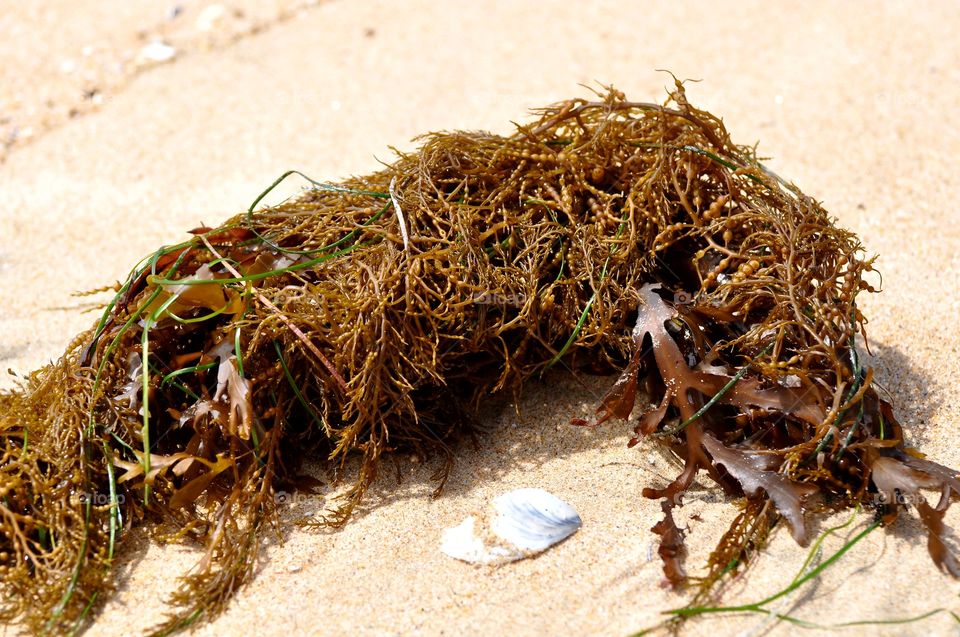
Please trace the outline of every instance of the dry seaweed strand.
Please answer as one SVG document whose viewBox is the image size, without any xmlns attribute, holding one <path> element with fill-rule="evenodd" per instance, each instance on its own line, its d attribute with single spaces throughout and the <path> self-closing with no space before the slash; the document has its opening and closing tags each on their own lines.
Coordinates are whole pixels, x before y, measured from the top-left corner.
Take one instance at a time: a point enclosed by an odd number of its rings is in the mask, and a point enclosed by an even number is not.
<svg viewBox="0 0 960 637">
<path fill-rule="evenodd" d="M 808 542 L 805 512 L 866 504 L 889 524 L 904 503 L 915 505 L 929 532 L 929 550 L 937 566 L 957 576 L 960 568 L 943 541 L 943 513 L 960 487 L 956 474 L 905 449 L 900 427 L 857 356 L 853 339 L 866 323 L 855 304 L 857 293 L 874 290 L 862 277 L 874 268 L 854 234 L 835 226 L 821 205 L 764 168 L 749 147 L 734 145 L 719 119 L 690 105 L 679 82 L 665 105 L 629 102 L 615 89 L 539 110 L 538 120 L 507 136 L 463 132 L 431 134 L 381 172 L 335 185 L 317 183 L 291 201 L 236 216 L 217 229 L 199 228 L 191 240 L 159 250 L 134 269 L 93 329 L 79 336 L 59 361 L 30 375 L 19 391 L 0 394 L 0 575 L 0 616 L 37 632 L 71 632 L 111 588 L 111 563 L 121 530 L 150 521 L 171 523 L 207 549 L 200 565 L 183 578 L 162 634 L 216 615 L 251 574 L 264 531 L 277 523 L 276 495 L 306 459 L 324 458 L 340 469 L 352 454 L 361 459 L 351 490 L 325 523 L 344 524 L 376 476 L 382 456 L 398 449 L 450 459 L 481 399 L 512 389 L 564 358 L 624 370 L 599 408 L 599 421 L 630 417 L 642 389 L 653 405 L 637 419 L 635 440 L 652 435 L 682 459 L 685 468 L 671 484 L 642 493 L 662 501 L 664 517 L 656 526 L 665 573 L 675 587 L 695 583 L 694 604 L 704 604 L 727 575 L 758 550 L 781 518 L 799 543 Z M 698 579 L 685 575 L 683 537 L 671 514 L 701 470 L 744 504 Z M 927 504 L 920 489 L 941 491 L 937 505 Z"/>
</svg>

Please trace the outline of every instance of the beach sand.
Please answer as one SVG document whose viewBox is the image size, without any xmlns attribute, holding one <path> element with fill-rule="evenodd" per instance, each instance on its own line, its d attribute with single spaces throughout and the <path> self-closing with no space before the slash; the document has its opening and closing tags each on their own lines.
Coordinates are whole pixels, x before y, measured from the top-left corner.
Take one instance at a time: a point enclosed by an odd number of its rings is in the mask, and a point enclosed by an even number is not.
<svg viewBox="0 0 960 637">
<path fill-rule="evenodd" d="M 889 392 L 910 443 L 941 463 L 960 468 L 960 325 L 960 215 L 957 211 L 960 81 L 959 15 L 951 3 L 836 4 L 543 2 L 254 2 L 189 3 L 110 3 L 83 0 L 8 7 L 0 21 L 0 122 L 6 145 L 0 178 L 0 366 L 24 374 L 59 356 L 74 335 L 94 322 L 89 299 L 71 295 L 121 280 L 139 258 L 202 223 L 214 225 L 244 208 L 280 173 L 293 167 L 324 181 L 372 171 L 420 132 L 443 129 L 508 130 L 533 107 L 590 92 L 579 84 L 611 83 L 635 100 L 662 100 L 672 79 L 658 68 L 702 82 L 687 84 L 690 101 L 722 116 L 736 142 L 759 144 L 771 167 L 819 200 L 876 255 L 884 291 L 863 300 L 877 380 Z M 627 450 L 632 425 L 614 421 L 595 431 L 568 426 L 569 418 L 590 416 L 611 380 L 557 372 L 528 387 L 521 404 L 490 412 L 476 449 L 464 447 L 443 496 L 432 499 L 434 462 L 399 462 L 402 484 L 386 470 L 357 517 L 341 530 L 320 532 L 285 526 L 283 544 L 271 543 L 255 578 L 217 619 L 196 629 L 198 634 L 624 635 L 652 625 L 687 598 L 664 588 L 652 526 L 660 517 L 659 503 L 641 498 L 641 488 L 668 482 L 676 470 L 647 442 Z M 927 555 L 925 533 L 909 514 L 890 531 L 875 531 L 802 592 L 771 607 L 820 624 L 911 616 L 939 608 L 957 609 L 958 583 L 937 572 Z M 495 569 L 464 565 L 439 553 L 440 533 L 509 488 L 544 487 L 576 506 L 584 522 L 581 532 L 538 558 Z M 163 617 L 163 597 L 198 557 L 191 547 L 158 545 L 141 531 L 126 538 L 118 560 L 119 589 L 98 615 L 90 635 L 127 635 L 142 631 Z M 737 509 L 704 480 L 677 515 L 688 531 L 689 570 L 696 575 Z M 787 585 L 807 553 L 780 528 L 755 568 L 731 585 L 724 600 L 731 604 L 755 602 Z M 690 634 L 788 634 L 799 629 L 758 614 L 700 619 L 687 627 Z M 943 612 L 918 623 L 868 629 L 883 634 L 943 634 L 957 629 Z M 324 496 L 292 499 L 282 514 L 287 523 L 324 507 Z M 157 39 L 172 45 L 175 55 L 168 61 L 150 60 L 142 48 Z M 854 524 L 861 529 L 871 518 L 864 512 Z M 960 526 L 957 506 L 947 521 Z"/>
</svg>

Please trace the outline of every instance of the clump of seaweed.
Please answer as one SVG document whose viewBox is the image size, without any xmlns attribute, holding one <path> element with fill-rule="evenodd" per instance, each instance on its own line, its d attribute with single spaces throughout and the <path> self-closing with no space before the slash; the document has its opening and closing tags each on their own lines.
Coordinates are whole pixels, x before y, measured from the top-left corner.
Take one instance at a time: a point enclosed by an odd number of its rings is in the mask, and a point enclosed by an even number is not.
<svg viewBox="0 0 960 637">
<path fill-rule="evenodd" d="M 630 417 L 642 388 L 654 403 L 636 420 L 636 439 L 653 436 L 683 461 L 683 472 L 669 485 L 644 490 L 644 497 L 661 499 L 664 517 L 656 526 L 666 577 L 676 586 L 696 584 L 695 605 L 711 597 L 726 574 L 748 561 L 780 518 L 801 545 L 808 541 L 807 513 L 865 505 L 890 524 L 904 503 L 914 505 L 927 529 L 933 562 L 956 577 L 960 568 L 943 540 L 943 514 L 960 487 L 955 473 L 905 448 L 900 426 L 857 355 L 854 339 L 866 322 L 854 303 L 858 293 L 874 290 L 863 277 L 874 268 L 854 234 L 835 226 L 821 205 L 763 167 L 752 148 L 734 145 L 719 118 L 690 106 L 679 81 L 666 104 L 634 103 L 610 88 L 593 100 L 575 99 L 545 108 L 510 136 L 460 132 L 431 134 L 380 172 L 336 185 L 317 183 L 293 200 L 236 216 L 217 228 L 198 228 L 190 240 L 157 251 L 133 269 L 95 326 L 78 337 L 59 361 L 30 375 L 18 392 L 0 394 L 0 617 L 41 633 L 75 629 L 111 586 L 111 564 L 122 529 L 162 521 L 205 546 L 205 556 L 173 596 L 170 620 L 156 629 L 163 634 L 217 614 L 251 574 L 263 533 L 278 522 L 275 497 L 306 459 L 324 459 L 336 467 L 357 456 L 359 469 L 347 496 L 324 522 L 344 524 L 371 484 L 385 455 L 399 449 L 451 459 L 481 400 L 494 393 L 513 391 L 559 361 L 624 370 L 600 406 L 599 421 Z M 684 535 L 671 516 L 701 469 L 744 506 L 709 559 L 706 577 L 694 579 L 684 572 Z M 937 505 L 927 504 L 921 489 L 941 491 Z"/>
</svg>

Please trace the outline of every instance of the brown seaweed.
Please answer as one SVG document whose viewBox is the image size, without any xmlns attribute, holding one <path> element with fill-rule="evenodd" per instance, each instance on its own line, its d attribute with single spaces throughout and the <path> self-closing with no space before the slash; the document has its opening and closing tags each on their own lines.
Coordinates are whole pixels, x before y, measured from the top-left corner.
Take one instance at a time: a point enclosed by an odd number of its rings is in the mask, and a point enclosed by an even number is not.
<svg viewBox="0 0 960 637">
<path fill-rule="evenodd" d="M 866 337 L 856 295 L 875 291 L 865 277 L 874 267 L 855 235 L 835 225 L 820 204 L 763 167 L 752 148 L 733 144 L 720 119 L 689 104 L 679 82 L 665 105 L 631 102 L 611 88 L 594 100 L 575 99 L 546 108 L 509 136 L 460 132 L 431 134 L 380 172 L 334 185 L 314 182 L 306 193 L 274 207 L 252 208 L 215 228 L 197 228 L 189 241 L 160 249 L 134 268 L 95 326 L 77 338 L 59 361 L 31 374 L 18 391 L 0 394 L 0 616 L 36 632 L 67 632 L 79 626 L 110 590 L 112 561 L 123 530 L 139 524 L 165 524 L 206 547 L 202 562 L 182 580 L 161 633 L 216 615 L 251 575 L 263 533 L 278 522 L 277 497 L 306 460 L 323 460 L 340 469 L 351 455 L 360 459 L 351 490 L 324 523 L 344 524 L 376 476 L 384 456 L 398 450 L 451 459 L 484 397 L 518 388 L 564 358 L 624 370 L 597 411 L 600 420 L 629 419 L 639 398 L 653 405 L 637 418 L 633 443 L 650 436 L 683 459 L 683 471 L 670 484 L 644 489 L 645 497 L 662 498 L 663 519 L 655 525 L 667 577 L 676 587 L 695 583 L 700 601 L 712 595 L 725 574 L 757 552 L 782 515 L 798 543 L 807 541 L 806 515 L 865 504 L 890 524 L 903 506 L 914 506 L 929 531 L 929 551 L 937 566 L 957 576 L 959 564 L 944 541 L 943 513 L 960 490 L 956 472 L 908 453 L 890 405 L 882 399 L 857 353 L 855 335 Z M 743 506 L 698 579 L 685 574 L 683 534 L 671 514 L 701 470 Z M 925 502 L 924 489 L 941 492 L 935 507 Z"/>
</svg>

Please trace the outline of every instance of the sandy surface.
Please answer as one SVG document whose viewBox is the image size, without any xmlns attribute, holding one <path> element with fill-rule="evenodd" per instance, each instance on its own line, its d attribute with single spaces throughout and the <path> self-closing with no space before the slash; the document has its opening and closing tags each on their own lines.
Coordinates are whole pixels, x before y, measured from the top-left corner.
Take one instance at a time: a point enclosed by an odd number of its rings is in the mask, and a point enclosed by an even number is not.
<svg viewBox="0 0 960 637">
<path fill-rule="evenodd" d="M 206 31 L 200 17 L 211 3 L 175 3 L 34 2 L 3 10 L 0 29 L 0 131 L 9 142 L 0 173 L 0 368 L 26 372 L 59 355 L 71 337 L 94 320 L 74 293 L 121 279 L 138 258 L 203 222 L 214 224 L 245 207 L 278 174 L 293 167 L 325 180 L 370 170 L 421 131 L 450 128 L 507 130 L 531 107 L 588 92 L 577 83 L 611 82 L 635 100 L 660 99 L 669 80 L 658 68 L 703 81 L 689 86 L 690 101 L 721 114 L 739 143 L 759 141 L 773 168 L 819 199 L 879 257 L 885 292 L 864 300 L 878 380 L 890 391 L 910 440 L 938 461 L 959 467 L 960 365 L 960 214 L 956 209 L 960 64 L 956 5 L 891 3 L 847 8 L 826 2 L 790 5 L 670 3 L 556 2 L 228 2 Z M 617 423 L 595 432 L 567 427 L 568 418 L 591 412 L 608 381 L 557 374 L 529 390 L 519 409 L 492 415 L 478 451 L 466 449 L 442 498 L 430 499 L 432 465 L 401 464 L 405 480 L 381 479 L 361 516 L 337 533 L 290 530 L 283 546 L 271 546 L 256 579 L 203 634 L 578 634 L 623 635 L 650 625 L 685 598 L 662 589 L 659 562 L 650 556 L 659 506 L 638 495 L 643 485 L 663 483 L 674 470 L 648 445 L 626 450 L 629 426 Z M 903 617 L 941 607 L 957 609 L 958 584 L 933 570 L 919 526 L 907 517 L 890 533 L 875 532 L 783 609 L 818 623 Z M 523 486 L 548 488 L 577 507 L 585 523 L 580 533 L 540 558 L 495 570 L 470 568 L 438 553 L 440 532 L 507 489 Z M 90 635 L 129 635 L 160 619 L 163 594 L 196 556 L 186 547 L 159 547 L 135 535 L 120 557 L 121 590 L 102 611 Z M 730 590 L 729 603 L 756 601 L 787 583 L 805 555 L 780 531 L 757 568 Z M 695 572 L 734 513 L 734 507 L 708 488 L 696 491 L 679 517 L 689 528 L 690 566 Z M 785 634 L 796 628 L 741 614 L 699 621 L 688 632 Z M 916 624 L 887 627 L 886 634 L 940 634 L 957 630 L 943 613 Z M 177 56 L 164 63 L 135 64 L 144 44 L 160 39 L 176 47 Z M 323 500 L 292 503 L 286 517 L 317 511 Z"/>
</svg>

